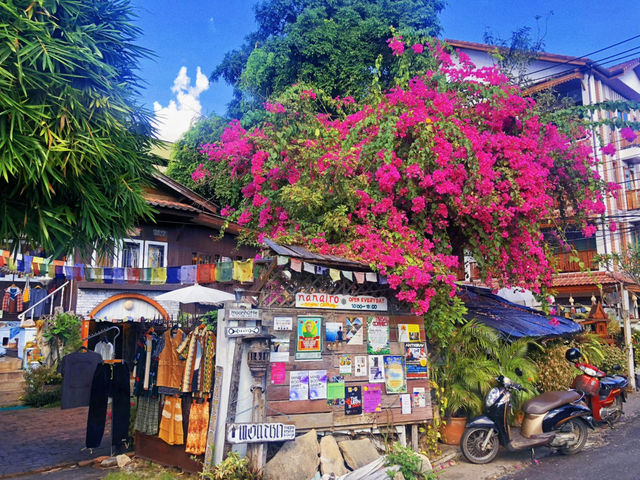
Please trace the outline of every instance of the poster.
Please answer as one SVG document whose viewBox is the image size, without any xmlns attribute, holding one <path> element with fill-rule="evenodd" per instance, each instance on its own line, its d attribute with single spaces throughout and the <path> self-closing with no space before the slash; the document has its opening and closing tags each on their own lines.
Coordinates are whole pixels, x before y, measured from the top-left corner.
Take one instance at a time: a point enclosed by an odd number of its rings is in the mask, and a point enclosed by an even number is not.
<svg viewBox="0 0 640 480">
<path fill-rule="evenodd" d="M 364 342 L 364 338 L 363 317 L 346 317 L 345 324 L 345 338 L 348 345 L 362 345 Z"/>
<path fill-rule="evenodd" d="M 401 414 L 404 415 L 410 415 L 412 411 L 411 402 L 411 396 L 408 394 L 402 394 L 400 395 L 401 405 Z"/>
<path fill-rule="evenodd" d="M 313 370 L 309 372 L 309 400 L 323 399 L 327 398 L 327 370 Z"/>
<path fill-rule="evenodd" d="M 398 341 L 403 343 L 420 341 L 420 334 L 419 325 L 415 324 L 398 324 Z"/>
<path fill-rule="evenodd" d="M 297 324 L 297 350 L 295 356 L 295 360 L 309 360 L 321 358 L 322 344 L 321 338 L 322 326 L 322 317 L 316 316 L 299 316 Z"/>
<path fill-rule="evenodd" d="M 363 356 L 355 356 L 354 361 L 354 376 L 368 376 L 367 367 L 367 356 L 361 355 Z"/>
<path fill-rule="evenodd" d="M 382 316 L 371 316 L 367 318 L 367 343 L 368 353 L 377 355 L 380 354 L 386 354 L 390 353 L 389 340 L 389 318 Z"/>
<path fill-rule="evenodd" d="M 283 362 L 275 362 L 271 364 L 271 384 L 284 384 L 286 376 L 285 363 Z"/>
<path fill-rule="evenodd" d="M 350 387 L 347 387 L 345 393 L 345 415 L 357 415 L 362 414 L 362 392 L 360 386 L 354 386 Z"/>
<path fill-rule="evenodd" d="M 406 375 L 407 379 L 427 378 L 427 373 L 428 367 L 426 345 L 424 342 L 414 342 L 410 343 L 406 343 L 405 348 Z"/>
<path fill-rule="evenodd" d="M 290 377 L 289 400 L 291 401 L 308 400 L 309 375 L 308 371 L 290 371 Z"/>
<path fill-rule="evenodd" d="M 379 412 L 382 411 L 382 384 L 367 384 L 362 387 L 363 406 L 364 412 L 369 413 Z"/>
<path fill-rule="evenodd" d="M 425 387 L 413 387 L 413 397 L 412 399 L 413 407 L 416 408 L 426 407 L 426 391 Z"/>
<path fill-rule="evenodd" d="M 384 372 L 384 355 L 372 355 L 368 357 L 369 363 L 368 369 L 369 383 L 384 383 L 385 379 Z"/>
<path fill-rule="evenodd" d="M 271 340 L 271 345 L 270 362 L 288 362 L 289 358 L 290 348 L 290 333 L 283 333 L 277 332 Z"/>
<path fill-rule="evenodd" d="M 343 376 L 333 376 L 328 379 L 327 388 L 327 397 L 329 405 L 344 405 L 345 393 L 345 384 Z"/>
<path fill-rule="evenodd" d="M 293 317 L 284 317 L 276 316 L 273 318 L 274 330 L 279 331 L 291 331 L 293 323 Z"/>
<path fill-rule="evenodd" d="M 339 373 L 342 375 L 352 375 L 352 368 L 353 358 L 349 355 L 341 355 L 339 358 Z"/>
<path fill-rule="evenodd" d="M 341 350 L 345 344 L 344 331 L 344 327 L 343 323 L 339 322 L 327 322 L 325 329 L 325 336 L 326 346 L 328 350 L 333 351 L 337 351 Z"/>
<path fill-rule="evenodd" d="M 389 355 L 384 357 L 385 382 L 386 394 L 406 393 L 406 388 L 405 367 L 404 369 L 405 361 L 404 356 L 396 355 Z"/>
</svg>

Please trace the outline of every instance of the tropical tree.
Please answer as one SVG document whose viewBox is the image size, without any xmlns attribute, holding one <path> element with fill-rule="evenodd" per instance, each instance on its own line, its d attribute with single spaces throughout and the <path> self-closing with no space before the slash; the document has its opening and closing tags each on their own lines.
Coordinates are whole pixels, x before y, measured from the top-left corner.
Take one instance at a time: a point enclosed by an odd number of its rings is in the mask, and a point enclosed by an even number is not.
<svg viewBox="0 0 640 480">
<path fill-rule="evenodd" d="M 555 125 L 540 122 L 532 103 L 495 68 L 476 69 L 462 52 L 456 62 L 439 43 L 408 45 L 397 36 L 388 41 L 392 51 L 399 58 L 397 86 L 384 94 L 375 79 L 367 99 L 335 98 L 299 85 L 287 91 L 280 99 L 265 103 L 271 121 L 248 131 L 235 121 L 216 144 L 203 147 L 212 161 L 229 164 L 233 180 L 242 186 L 242 206 L 222 209 L 230 219 L 255 229 L 260 235 L 304 245 L 318 252 L 339 255 L 365 262 L 386 278 L 399 299 L 413 304 L 416 314 L 428 312 L 432 298 L 445 302 L 455 293 L 456 270 L 465 251 L 475 258 L 485 282 L 528 288 L 542 294 L 550 283 L 552 272 L 540 226 L 554 213 L 554 200 L 573 205 L 574 221 L 583 223 L 585 235 L 593 234 L 593 226 L 587 223 L 587 216 L 602 212 L 605 187 L 593 171 L 595 161 L 587 144 L 576 141 L 586 133 L 576 128 L 574 136 L 561 133 Z M 410 76 L 417 56 L 431 64 L 421 76 Z"/>
<path fill-rule="evenodd" d="M 133 44 L 140 32 L 133 24 L 129 0 L 82 1 L 78 0 L 13 0 L 0 3 L 0 221 L 0 242 L 18 250 L 21 241 L 31 246 L 44 248 L 48 253 L 69 252 L 73 247 L 93 244 L 104 246 L 115 238 L 124 236 L 135 221 L 150 213 L 141 193 L 152 165 L 145 156 L 149 146 L 151 129 L 147 113 L 135 101 L 141 82 L 136 74 L 137 62 L 149 52 Z"/>
<path fill-rule="evenodd" d="M 222 79 L 235 87 L 234 96 L 227 113 L 229 117 L 243 119 L 243 124 L 250 125 L 263 119 L 258 111 L 269 97 L 280 94 L 294 83 L 301 82 L 310 84 L 332 96 L 352 96 L 358 99 L 367 91 L 375 72 L 389 88 L 393 79 L 391 53 L 385 48 L 390 26 L 397 28 L 399 32 L 435 36 L 439 31 L 437 16 L 446 3 L 441 0 L 336 0 L 328 2 L 323 0 L 263 0 L 255 6 L 256 31 L 249 35 L 240 49 L 229 52 L 212 73 L 212 79 Z M 374 67 L 376 59 L 382 52 L 383 60 L 376 73 Z"/>
</svg>

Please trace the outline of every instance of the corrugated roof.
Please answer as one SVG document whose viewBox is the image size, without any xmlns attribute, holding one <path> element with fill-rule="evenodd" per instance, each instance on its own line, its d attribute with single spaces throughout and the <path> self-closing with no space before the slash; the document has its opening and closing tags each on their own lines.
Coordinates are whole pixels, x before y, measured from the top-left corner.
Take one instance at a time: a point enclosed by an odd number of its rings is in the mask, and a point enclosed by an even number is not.
<svg viewBox="0 0 640 480">
<path fill-rule="evenodd" d="M 554 275 L 552 279 L 553 287 L 583 286 L 598 285 L 605 285 L 614 284 L 622 282 L 626 284 L 636 284 L 629 276 L 619 273 L 600 271 L 595 271 L 593 272 L 562 273 Z"/>
<path fill-rule="evenodd" d="M 149 192 L 145 192 L 144 196 L 147 203 L 153 206 L 163 207 L 192 212 L 200 212 L 200 210 L 190 205 L 180 202 L 169 200 L 153 194 Z"/>
<path fill-rule="evenodd" d="M 467 316 L 468 320 L 476 320 L 501 332 L 505 337 L 514 339 L 524 337 L 547 338 L 578 333 L 583 329 L 578 323 L 561 316 L 550 316 L 541 311 L 515 304 L 493 294 L 487 289 L 475 287 L 460 285 L 458 294 L 465 304 L 468 311 Z"/>
<path fill-rule="evenodd" d="M 370 270 L 369 265 L 364 263 L 351 260 L 341 257 L 330 255 L 326 255 L 315 253 L 303 247 L 290 245 L 280 245 L 269 239 L 264 238 L 263 243 L 277 254 L 290 257 L 298 258 L 304 260 L 328 264 L 333 264 L 357 268 Z"/>
</svg>

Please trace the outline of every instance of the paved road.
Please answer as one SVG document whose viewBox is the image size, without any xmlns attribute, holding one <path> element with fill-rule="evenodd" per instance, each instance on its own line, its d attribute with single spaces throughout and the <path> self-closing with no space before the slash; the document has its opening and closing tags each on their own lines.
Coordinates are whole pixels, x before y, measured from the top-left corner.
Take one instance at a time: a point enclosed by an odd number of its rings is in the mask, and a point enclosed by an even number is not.
<svg viewBox="0 0 640 480">
<path fill-rule="evenodd" d="M 640 463 L 637 459 L 640 455 L 640 416 L 635 414 L 626 419 L 625 423 L 619 424 L 614 430 L 607 430 L 603 433 L 602 438 L 604 444 L 591 446 L 575 456 L 566 456 L 555 454 L 539 460 L 537 464 L 532 465 L 514 475 L 504 476 L 502 480 L 547 480 L 551 479 L 574 480 L 604 479 L 627 480 L 640 480 Z"/>
<path fill-rule="evenodd" d="M 62 464 L 74 463 L 110 453 L 110 421 L 107 416 L 107 425 L 100 448 L 94 449 L 92 453 L 83 449 L 85 442 L 85 438 L 88 407 L 63 410 L 55 408 L 11 410 L 0 411 L 0 478 L 13 474 L 32 471 Z"/>
</svg>

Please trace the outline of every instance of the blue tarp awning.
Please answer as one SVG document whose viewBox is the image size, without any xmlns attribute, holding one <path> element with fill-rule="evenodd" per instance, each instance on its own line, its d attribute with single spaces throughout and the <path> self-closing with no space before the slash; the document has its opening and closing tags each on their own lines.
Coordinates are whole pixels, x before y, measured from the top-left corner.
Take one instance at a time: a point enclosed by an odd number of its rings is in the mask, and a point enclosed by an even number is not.
<svg viewBox="0 0 640 480">
<path fill-rule="evenodd" d="M 458 294 L 465 303 L 468 311 L 467 318 L 471 320 L 476 320 L 499 331 L 507 338 L 533 337 L 538 338 L 547 338 L 565 335 L 578 334 L 583 328 L 577 323 L 560 315 L 547 315 L 541 311 L 515 304 L 491 293 L 489 289 L 460 285 Z"/>
</svg>

